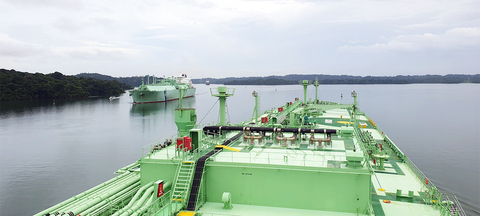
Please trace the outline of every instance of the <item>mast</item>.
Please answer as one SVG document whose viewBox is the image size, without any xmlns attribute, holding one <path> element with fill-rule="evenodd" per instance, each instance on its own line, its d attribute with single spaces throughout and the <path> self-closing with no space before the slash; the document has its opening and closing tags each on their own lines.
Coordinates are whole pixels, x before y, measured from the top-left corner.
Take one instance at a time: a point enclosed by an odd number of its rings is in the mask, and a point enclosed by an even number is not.
<svg viewBox="0 0 480 216">
<path fill-rule="evenodd" d="M 352 91 L 351 95 L 354 99 L 353 110 L 353 115 L 352 113 L 354 120 L 354 127 L 358 127 L 357 112 L 357 106 L 356 101 L 357 93 L 354 91 Z"/>
<path fill-rule="evenodd" d="M 217 89 L 217 92 L 212 92 L 213 89 L 209 89 L 211 90 L 211 95 L 215 97 L 218 97 L 220 101 L 220 105 L 219 110 L 220 120 L 219 124 L 222 125 L 226 125 L 225 116 L 225 110 L 226 98 L 234 95 L 234 89 L 229 94 L 227 87 L 223 86 L 219 86 Z"/>
<path fill-rule="evenodd" d="M 308 85 L 310 85 L 308 80 L 303 80 L 302 84 L 301 84 L 304 88 L 304 103 L 307 104 L 307 89 Z"/>
<path fill-rule="evenodd" d="M 319 82 L 318 84 L 318 78 L 315 78 L 314 87 L 315 85 L 315 104 L 318 100 L 318 96 L 317 98 L 318 91 Z"/>
<path fill-rule="evenodd" d="M 255 104 L 254 111 L 252 115 L 252 118 L 255 117 L 255 122 L 256 124 L 258 119 L 259 113 L 259 108 L 260 110 L 259 103 L 258 92 L 254 91 L 252 93 L 253 98 L 254 96 L 255 98 Z"/>
</svg>

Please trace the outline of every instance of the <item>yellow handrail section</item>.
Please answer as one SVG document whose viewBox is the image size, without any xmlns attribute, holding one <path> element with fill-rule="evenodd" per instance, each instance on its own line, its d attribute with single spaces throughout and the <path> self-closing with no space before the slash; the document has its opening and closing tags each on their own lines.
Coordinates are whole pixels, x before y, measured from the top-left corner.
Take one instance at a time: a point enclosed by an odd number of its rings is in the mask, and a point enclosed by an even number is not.
<svg viewBox="0 0 480 216">
<path fill-rule="evenodd" d="M 226 149 L 237 152 L 238 152 L 241 150 L 234 148 L 222 145 L 216 145 L 216 148 L 220 147 Z"/>
</svg>

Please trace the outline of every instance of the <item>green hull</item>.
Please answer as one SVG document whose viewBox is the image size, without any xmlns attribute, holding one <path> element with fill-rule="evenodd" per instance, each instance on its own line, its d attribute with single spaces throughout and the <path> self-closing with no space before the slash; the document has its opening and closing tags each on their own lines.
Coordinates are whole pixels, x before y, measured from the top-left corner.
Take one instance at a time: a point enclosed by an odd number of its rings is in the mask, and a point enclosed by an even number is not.
<svg viewBox="0 0 480 216">
<path fill-rule="evenodd" d="M 149 103 L 165 102 L 179 99 L 179 95 L 178 90 L 174 89 L 170 89 L 172 90 L 156 91 L 142 91 L 136 90 L 130 91 L 130 95 L 132 96 L 133 102 L 134 104 Z M 186 91 L 184 98 L 193 97 L 195 94 L 196 90 L 195 88 L 191 88 Z"/>
</svg>

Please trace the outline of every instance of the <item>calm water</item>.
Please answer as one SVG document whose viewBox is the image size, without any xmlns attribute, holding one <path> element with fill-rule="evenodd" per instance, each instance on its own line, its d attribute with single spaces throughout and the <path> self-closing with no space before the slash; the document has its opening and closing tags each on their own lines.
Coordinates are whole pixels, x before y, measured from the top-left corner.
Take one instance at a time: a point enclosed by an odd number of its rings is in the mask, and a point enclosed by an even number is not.
<svg viewBox="0 0 480 216">
<path fill-rule="evenodd" d="M 139 105 L 132 105 L 128 94 L 123 94 L 116 100 L 97 98 L 73 100 L 56 100 L 55 106 L 51 100 L 41 101 L 1 102 L 0 115 L 0 215 L 32 215 L 114 177 L 113 172 L 122 167 L 135 161 L 141 157 L 141 148 L 146 145 L 173 136 L 176 132 L 173 111 L 178 105 L 177 101 L 166 103 Z M 359 106 L 384 130 L 401 149 L 425 174 L 440 190 L 455 193 L 462 203 L 468 215 L 480 215 L 480 85 L 466 84 L 448 85 L 430 84 L 428 85 L 331 85 L 319 87 L 319 99 L 324 100 L 351 103 L 350 91 L 355 90 L 358 94 Z M 238 123 L 252 116 L 254 99 L 251 95 L 253 90 L 259 92 L 262 110 L 283 105 L 297 97 L 303 98 L 302 86 L 228 86 L 236 88 L 235 95 L 227 100 L 228 119 L 233 123 Z M 217 86 L 197 85 L 197 94 L 195 98 L 184 99 L 184 107 L 196 107 L 198 119 L 202 124 L 218 121 L 218 106 L 217 99 L 210 96 L 209 88 Z M 309 87 L 308 98 L 315 98 L 314 87 Z"/>
</svg>

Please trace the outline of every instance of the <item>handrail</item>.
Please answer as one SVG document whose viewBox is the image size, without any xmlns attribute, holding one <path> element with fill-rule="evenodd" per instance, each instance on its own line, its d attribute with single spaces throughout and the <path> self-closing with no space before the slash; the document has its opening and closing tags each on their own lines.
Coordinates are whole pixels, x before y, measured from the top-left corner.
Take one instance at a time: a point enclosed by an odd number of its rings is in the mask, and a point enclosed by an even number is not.
<svg viewBox="0 0 480 216">
<path fill-rule="evenodd" d="M 225 161 L 231 162 L 236 160 L 234 159 L 247 159 L 248 156 L 248 160 L 242 160 L 238 163 L 251 164 L 256 164 L 279 165 L 278 161 L 283 158 L 285 159 L 281 161 L 284 161 L 285 165 L 290 165 L 296 167 L 300 166 L 301 167 L 318 167 L 314 166 L 306 165 L 306 161 L 314 162 L 317 164 L 324 164 L 319 167 L 327 166 L 328 161 L 316 161 L 312 159 L 308 159 L 305 157 L 305 153 L 296 155 L 291 153 L 277 152 L 266 152 L 266 157 L 261 158 L 266 159 L 265 162 L 258 162 L 260 163 L 252 162 L 255 158 L 255 152 L 249 152 L 247 157 L 245 154 L 247 153 L 231 152 L 223 152 L 222 154 Z M 332 160 L 339 161 L 346 161 L 346 157 L 338 155 L 331 155 Z M 218 152 L 211 156 L 215 161 L 224 162 L 217 160 Z M 288 159 L 284 158 L 285 154 L 290 158 Z M 300 161 L 302 165 L 297 165 L 298 161 Z M 337 171 L 331 170 L 334 172 L 340 173 L 342 171 Z M 367 162 L 367 167 L 371 166 Z M 295 155 L 295 159 L 293 161 L 292 159 Z M 289 149 L 285 149 L 286 151 L 291 150 Z M 272 160 L 277 161 L 272 163 Z M 297 149 L 292 151 L 298 151 Z"/>
<path fill-rule="evenodd" d="M 457 216 L 457 212 L 458 212 L 458 216 L 466 216 L 466 214 L 463 209 L 463 208 L 457 198 L 453 193 L 442 193 L 442 202 L 441 204 L 445 211 L 449 212 L 452 215 Z M 444 203 L 443 202 L 443 201 L 448 201 Z M 451 205 L 453 204 L 454 206 Z"/>
<path fill-rule="evenodd" d="M 163 144 L 162 142 L 161 144 L 161 140 L 158 140 L 158 141 L 148 144 L 142 147 L 142 158 L 146 156 L 147 156 L 152 153 L 152 148 L 153 150 L 154 146 L 157 146 Z M 173 141 L 176 136 L 176 133 L 175 135 L 171 135 L 169 138 Z M 172 143 L 172 145 L 175 144 L 177 143 Z"/>
<path fill-rule="evenodd" d="M 170 205 L 172 202 L 172 200 L 168 197 L 170 197 L 173 189 L 171 189 L 171 190 L 165 193 L 161 198 L 157 199 L 146 207 L 145 211 L 143 215 L 155 215 L 163 209 Z M 174 211 L 170 210 L 167 215 L 171 215 Z"/>
<path fill-rule="evenodd" d="M 372 200 L 369 200 L 367 206 L 367 208 L 366 208 L 364 213 L 366 214 L 373 215 L 374 213 L 373 207 L 371 201 Z"/>
<path fill-rule="evenodd" d="M 392 148 L 393 152 L 394 150 L 396 154 L 401 160 L 405 160 L 405 155 L 394 143 L 387 135 L 384 135 L 384 140 L 386 144 Z"/>
<path fill-rule="evenodd" d="M 370 171 L 373 171 L 373 169 L 368 161 L 369 161 L 369 156 L 364 145 L 364 143 L 360 134 L 362 134 L 360 128 L 356 127 L 354 127 L 355 132 L 359 135 L 355 136 L 356 139 L 359 147 L 362 152 L 363 152 L 365 163 L 367 167 Z"/>
<path fill-rule="evenodd" d="M 415 174 L 418 178 L 422 181 L 423 185 L 429 189 L 436 188 L 434 184 L 426 179 L 429 179 L 421 171 L 409 158 L 405 156 L 404 160 L 405 162 Z"/>
<path fill-rule="evenodd" d="M 438 191 L 437 187 L 430 181 L 428 179 L 424 173 L 397 147 L 385 133 L 381 133 L 387 145 L 394 150 L 398 157 L 404 161 L 404 162 L 416 176 L 427 189 L 433 191 Z M 443 193 L 437 192 L 439 193 L 434 194 L 434 200 L 441 202 L 437 204 L 441 208 L 443 212 L 456 216 L 456 212 L 452 212 L 449 208 L 451 208 L 449 204 L 445 204 L 441 203 L 443 200 L 451 202 L 455 204 L 455 208 L 458 212 L 458 216 L 466 216 L 466 215 L 461 205 L 456 196 L 452 194 Z M 377 126 L 377 130 L 380 130 Z"/>
<path fill-rule="evenodd" d="M 456 205 L 459 211 L 459 215 L 462 216 L 466 216 L 466 214 L 464 210 L 456 196 L 453 194 L 452 194 L 454 198 L 455 205 Z"/>
</svg>

